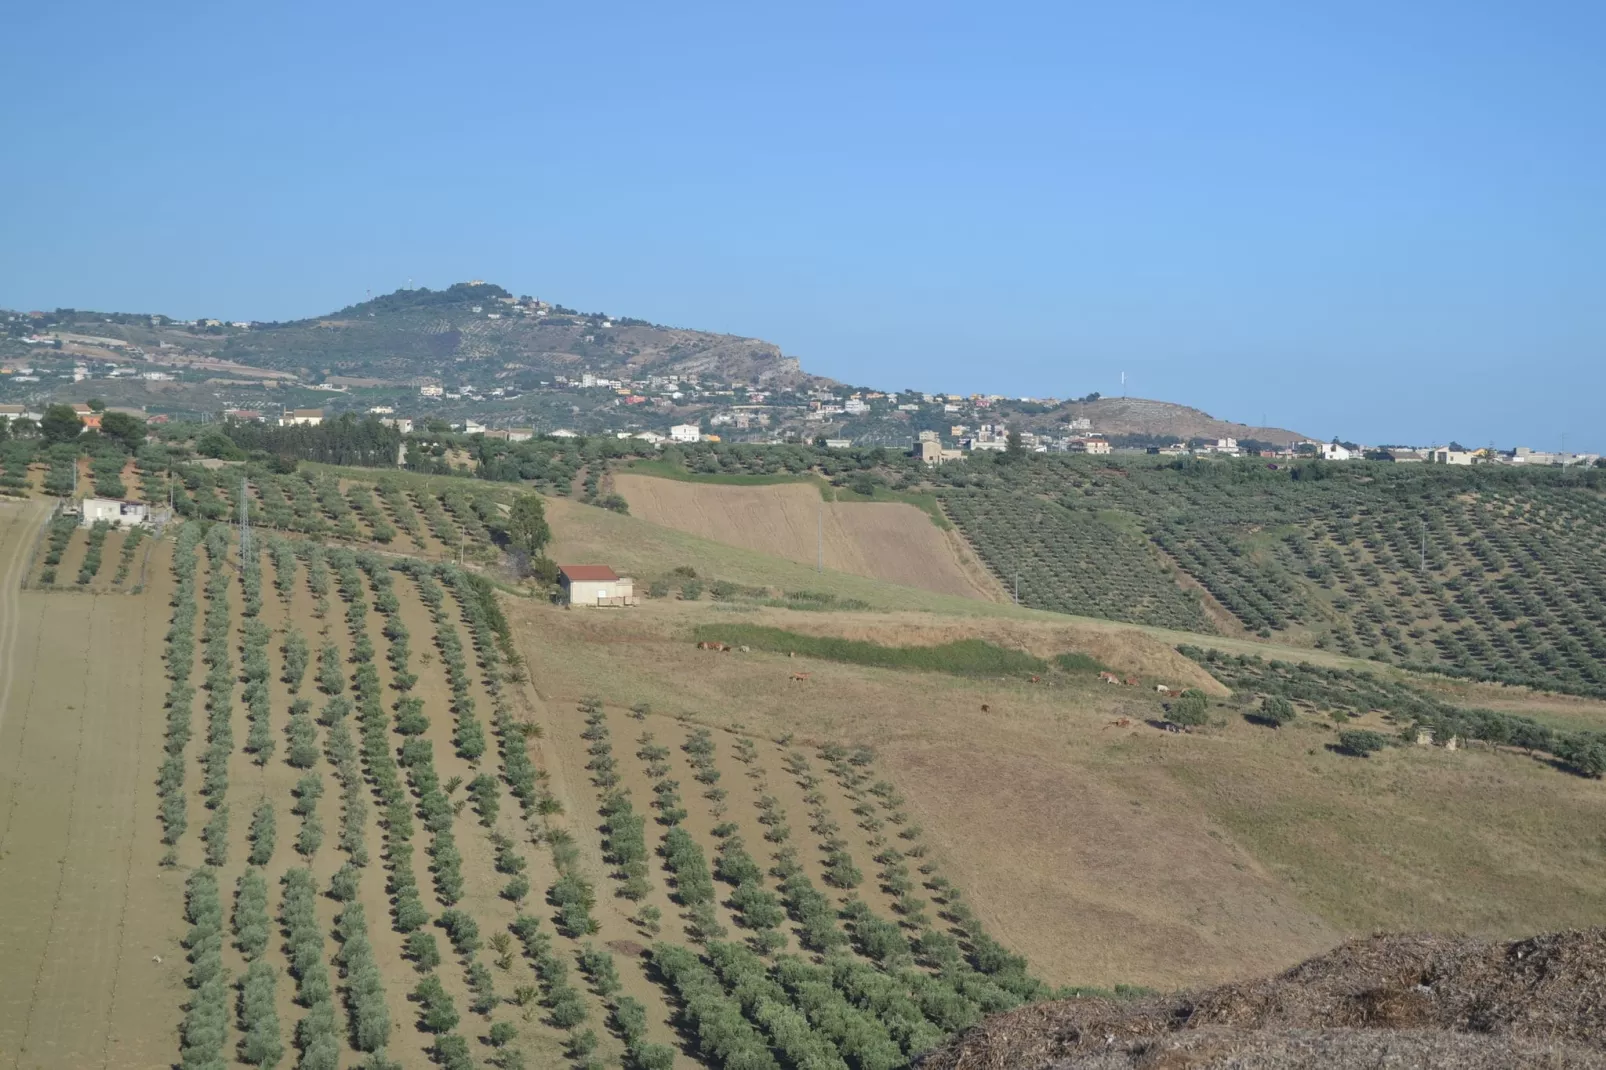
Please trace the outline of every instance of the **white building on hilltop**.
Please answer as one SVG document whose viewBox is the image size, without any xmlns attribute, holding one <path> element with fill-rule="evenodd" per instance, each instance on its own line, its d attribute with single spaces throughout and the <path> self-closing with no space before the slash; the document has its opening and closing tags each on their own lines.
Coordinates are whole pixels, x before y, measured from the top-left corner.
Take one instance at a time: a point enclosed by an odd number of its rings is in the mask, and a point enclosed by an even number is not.
<svg viewBox="0 0 1606 1070">
<path fill-rule="evenodd" d="M 702 437 L 699 425 L 694 424 L 673 425 L 670 429 L 670 437 L 674 442 L 692 443 L 699 442 Z"/>
</svg>

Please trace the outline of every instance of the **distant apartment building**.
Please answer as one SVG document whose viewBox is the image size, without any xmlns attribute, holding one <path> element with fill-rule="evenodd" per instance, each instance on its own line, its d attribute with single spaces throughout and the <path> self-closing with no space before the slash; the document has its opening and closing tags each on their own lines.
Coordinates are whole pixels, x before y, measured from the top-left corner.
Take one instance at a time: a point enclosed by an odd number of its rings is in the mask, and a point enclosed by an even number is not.
<svg viewBox="0 0 1606 1070">
<path fill-rule="evenodd" d="M 438 384 L 427 384 L 419 387 L 419 396 L 423 398 L 442 398 L 445 392 L 444 387 Z"/>
<path fill-rule="evenodd" d="M 672 441 L 684 443 L 694 443 L 702 440 L 702 434 L 699 426 L 695 424 L 680 424 L 670 427 L 670 437 Z"/>
</svg>

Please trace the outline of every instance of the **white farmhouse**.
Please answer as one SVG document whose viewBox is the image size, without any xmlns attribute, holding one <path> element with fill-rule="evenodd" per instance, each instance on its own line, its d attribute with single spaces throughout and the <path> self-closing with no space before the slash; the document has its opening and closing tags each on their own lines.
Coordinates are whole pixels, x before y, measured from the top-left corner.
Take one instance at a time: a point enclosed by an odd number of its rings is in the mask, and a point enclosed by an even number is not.
<svg viewBox="0 0 1606 1070">
<path fill-rule="evenodd" d="M 560 603 L 567 606 L 627 606 L 636 604 L 632 578 L 618 576 L 611 567 L 604 565 L 559 565 Z"/>
<path fill-rule="evenodd" d="M 80 526 L 87 528 L 100 521 L 109 522 L 112 526 L 122 528 L 138 526 L 147 522 L 149 509 L 146 503 L 108 498 L 91 497 L 83 500 L 80 512 Z"/>
<path fill-rule="evenodd" d="M 700 441 L 702 437 L 700 427 L 694 424 L 673 425 L 670 429 L 670 437 L 674 442 L 694 443 Z"/>
<path fill-rule="evenodd" d="M 318 426 L 323 422 L 324 414 L 323 409 L 295 409 L 291 410 L 284 410 L 279 421 L 280 426 Z"/>
</svg>

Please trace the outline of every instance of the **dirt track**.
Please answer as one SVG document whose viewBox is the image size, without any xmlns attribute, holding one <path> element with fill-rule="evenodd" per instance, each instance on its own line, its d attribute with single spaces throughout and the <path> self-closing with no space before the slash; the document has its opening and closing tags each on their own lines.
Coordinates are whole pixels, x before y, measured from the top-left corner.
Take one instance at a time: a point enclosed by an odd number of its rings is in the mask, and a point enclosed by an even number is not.
<svg viewBox="0 0 1606 1070">
<path fill-rule="evenodd" d="M 750 486 L 692 483 L 629 474 L 615 476 L 615 489 L 629 502 L 632 514 L 648 521 L 707 538 L 807 564 L 816 562 L 818 536 L 823 535 L 823 561 L 826 568 L 947 594 L 998 601 L 1004 598 L 995 581 L 956 533 L 940 530 L 916 507 L 900 503 L 824 503 L 814 485 L 802 483 Z"/>
</svg>

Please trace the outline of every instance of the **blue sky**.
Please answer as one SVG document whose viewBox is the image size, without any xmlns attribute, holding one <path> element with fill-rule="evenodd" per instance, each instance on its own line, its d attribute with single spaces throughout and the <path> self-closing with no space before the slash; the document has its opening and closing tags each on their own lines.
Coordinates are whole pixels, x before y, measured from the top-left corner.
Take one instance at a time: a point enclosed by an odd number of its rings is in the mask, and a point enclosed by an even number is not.
<svg viewBox="0 0 1606 1070">
<path fill-rule="evenodd" d="M 1115 4 L 480 4 L 34 4 L 11 14 L 7 63 L 0 67 L 0 306 L 93 308 L 266 319 L 317 314 L 406 283 L 440 286 L 473 276 L 575 306 L 772 339 L 814 371 L 861 384 L 1061 396 L 1120 391 L 1194 404 L 1220 416 L 1369 441 L 1441 441 L 1606 448 L 1606 165 L 1606 5 L 1592 2 L 1130 2 Z"/>
</svg>

